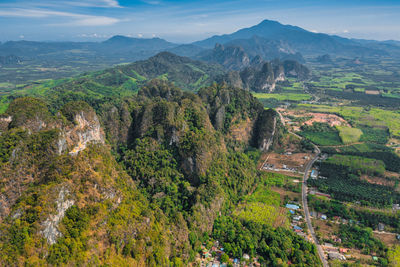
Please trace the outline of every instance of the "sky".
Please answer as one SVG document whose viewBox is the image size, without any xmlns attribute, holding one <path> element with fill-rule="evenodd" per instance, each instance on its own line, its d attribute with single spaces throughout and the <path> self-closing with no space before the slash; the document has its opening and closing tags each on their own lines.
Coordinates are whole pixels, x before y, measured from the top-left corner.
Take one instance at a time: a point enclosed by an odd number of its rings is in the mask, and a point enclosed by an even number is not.
<svg viewBox="0 0 400 267">
<path fill-rule="evenodd" d="M 231 33 L 239 29 L 252 26 L 259 23 L 265 19 L 276 20 L 284 24 L 296 25 L 310 31 L 332 34 L 350 38 L 357 38 L 379 40 L 400 40 L 400 0 L 220 0 L 138 0 L 134 1 L 122 0 L 0 0 L 0 41 L 15 40 L 56 41 L 102 41 L 114 35 L 122 35 L 141 38 L 159 37 L 175 43 L 187 43 L 207 38 L 213 35 Z"/>
</svg>

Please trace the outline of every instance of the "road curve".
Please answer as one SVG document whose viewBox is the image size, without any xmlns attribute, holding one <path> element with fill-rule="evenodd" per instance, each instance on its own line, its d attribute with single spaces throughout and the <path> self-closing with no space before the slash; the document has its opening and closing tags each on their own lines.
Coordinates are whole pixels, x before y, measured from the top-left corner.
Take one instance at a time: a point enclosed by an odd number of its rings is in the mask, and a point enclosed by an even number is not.
<svg viewBox="0 0 400 267">
<path fill-rule="evenodd" d="M 315 146 L 317 151 L 317 154 L 311 161 L 310 160 L 306 166 L 305 172 L 303 177 L 302 190 L 302 202 L 305 215 L 306 222 L 315 244 L 316 245 L 319 256 L 324 267 L 329 267 L 328 263 L 325 258 L 321 245 L 320 245 L 313 228 L 310 217 L 307 200 L 307 181 L 309 174 L 309 172 L 312 166 L 318 158 L 320 153 L 320 152 L 319 148 Z"/>
</svg>

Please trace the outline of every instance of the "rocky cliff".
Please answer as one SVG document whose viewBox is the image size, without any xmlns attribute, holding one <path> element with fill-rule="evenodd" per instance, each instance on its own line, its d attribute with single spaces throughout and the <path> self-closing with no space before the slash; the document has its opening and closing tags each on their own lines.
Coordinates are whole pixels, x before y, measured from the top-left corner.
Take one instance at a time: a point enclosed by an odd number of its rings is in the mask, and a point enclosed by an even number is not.
<svg viewBox="0 0 400 267">
<path fill-rule="evenodd" d="M 310 73 L 307 67 L 293 60 L 286 60 L 282 62 L 278 60 L 274 60 L 269 62 L 264 61 L 259 57 L 255 57 L 248 66 L 244 67 L 241 71 L 231 71 L 224 75 L 218 77 L 218 81 L 227 83 L 236 87 L 257 92 L 264 92 L 269 93 L 274 92 L 277 82 L 285 81 L 288 76 L 300 80 L 308 79 Z"/>
<path fill-rule="evenodd" d="M 44 266 L 65 265 L 85 265 L 168 266 L 193 262 L 200 247 L 212 230 L 214 221 L 227 206 L 232 205 L 252 190 L 260 178 L 254 163 L 243 151 L 256 139 L 259 149 L 268 150 L 281 134 L 275 112 L 264 110 L 262 106 L 249 92 L 224 85 L 214 85 L 203 89 L 197 94 L 183 91 L 166 81 L 153 80 L 141 89 L 137 96 L 97 105 L 98 113 L 86 102 L 75 101 L 64 104 L 61 109 L 51 112 L 45 101 L 34 98 L 17 98 L 1 117 L 0 154 L 0 247 L 1 255 L 0 264 L 5 266 L 22 265 Z"/>
</svg>

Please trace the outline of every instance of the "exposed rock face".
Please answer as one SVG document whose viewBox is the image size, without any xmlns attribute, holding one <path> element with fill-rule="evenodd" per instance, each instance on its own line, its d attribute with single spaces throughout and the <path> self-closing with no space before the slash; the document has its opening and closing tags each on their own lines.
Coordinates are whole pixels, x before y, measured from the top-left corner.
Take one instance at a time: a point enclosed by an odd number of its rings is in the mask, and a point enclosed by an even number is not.
<svg viewBox="0 0 400 267">
<path fill-rule="evenodd" d="M 292 60 L 286 60 L 282 62 L 278 60 L 270 61 L 271 62 L 262 61 L 261 57 L 255 57 L 252 61 L 250 65 L 242 69 L 240 72 L 232 71 L 218 78 L 218 81 L 227 83 L 233 86 L 258 92 L 265 92 L 270 93 L 274 91 L 276 86 L 276 82 L 285 81 L 286 77 L 292 77 L 303 80 L 309 77 L 309 70 L 304 65 Z"/>
<path fill-rule="evenodd" d="M 101 129 L 99 121 L 97 115 L 93 114 L 91 115 L 92 119 L 88 119 L 87 114 L 81 112 L 75 115 L 75 120 L 76 126 L 71 129 L 72 130 L 67 131 L 65 135 L 67 142 L 71 143 L 74 145 L 73 149 L 68 154 L 74 155 L 78 154 L 80 151 L 84 150 L 89 142 L 93 142 L 104 143 L 104 135 Z"/>
<path fill-rule="evenodd" d="M 56 214 L 50 215 L 42 225 L 44 228 L 41 233 L 46 238 L 48 243 L 51 245 L 56 243 L 58 238 L 62 235 L 58 228 L 59 224 L 63 218 L 67 209 L 74 205 L 75 201 L 71 199 L 68 199 L 69 194 L 69 190 L 63 187 L 62 187 L 59 192 L 57 200 L 56 198 L 57 210 Z"/>
<path fill-rule="evenodd" d="M 61 113 L 57 116 L 65 116 L 68 120 L 67 124 L 58 122 L 53 126 L 61 130 L 60 136 L 57 142 L 57 152 L 59 155 L 68 150 L 70 155 L 76 155 L 81 151 L 85 149 L 89 143 L 104 143 L 104 133 L 101 127 L 99 119 L 94 110 L 85 102 L 78 101 L 68 103 L 62 108 Z"/>
<path fill-rule="evenodd" d="M 285 75 L 288 77 L 292 77 L 296 78 L 300 80 L 304 80 L 308 78 L 310 74 L 310 72 L 308 68 L 296 61 L 292 60 L 286 60 L 282 62 L 285 73 Z"/>
<path fill-rule="evenodd" d="M 225 120 L 225 108 L 226 107 L 223 106 L 219 107 L 215 115 L 215 121 L 214 125 L 217 130 L 223 129 Z"/>
<path fill-rule="evenodd" d="M 262 65 L 261 69 L 256 68 L 252 67 L 247 68 L 240 73 L 245 89 L 250 90 L 260 91 L 267 92 L 272 92 L 275 88 L 276 83 L 274 73 L 274 69 L 271 63 L 267 62 Z"/>
<path fill-rule="evenodd" d="M 279 115 L 276 111 L 270 109 L 268 110 L 264 110 L 259 116 L 256 123 L 253 135 L 253 145 L 264 152 L 266 152 L 270 149 L 274 142 L 274 139 L 278 137 L 276 136 L 277 128 L 277 119 Z"/>
<path fill-rule="evenodd" d="M 229 46 L 225 47 L 221 44 L 216 44 L 214 49 L 210 51 L 206 51 L 198 57 L 202 60 L 215 63 L 218 63 L 229 69 L 236 70 L 240 70 L 250 65 L 250 59 L 249 57 L 242 47 L 238 46 Z"/>
<path fill-rule="evenodd" d="M 273 142 L 273 139 L 275 134 L 276 128 L 276 124 L 277 120 L 275 116 L 273 119 L 273 122 L 272 131 L 270 135 L 270 136 L 263 139 L 262 138 L 261 144 L 259 148 L 261 150 L 264 152 L 267 152 L 271 146 Z"/>
<path fill-rule="evenodd" d="M 231 124 L 235 120 L 238 124 L 242 119 L 247 120 L 248 117 L 251 120 L 255 120 L 258 114 L 263 108 L 262 104 L 257 100 L 247 91 L 229 86 L 225 84 L 221 86 L 213 86 L 208 88 L 204 88 L 199 91 L 199 95 L 206 105 L 208 114 L 215 129 L 223 131 L 227 133 L 230 129 Z"/>
<path fill-rule="evenodd" d="M 191 93 L 187 92 L 183 93 L 172 85 L 164 81 L 151 81 L 138 96 L 142 98 L 142 104 L 137 106 L 132 113 L 132 123 L 128 142 L 128 146 L 134 144 L 135 140 L 139 138 L 150 137 L 160 143 L 165 142 L 174 147 L 180 156 L 180 164 L 184 173 L 194 179 L 200 174 L 204 174 L 212 160 L 213 153 L 217 153 L 217 149 L 209 150 L 216 142 L 215 133 L 205 108 L 199 97 Z M 201 136 L 196 136 L 195 131 L 199 130 L 205 133 Z M 188 141 L 191 143 L 189 146 Z"/>
</svg>

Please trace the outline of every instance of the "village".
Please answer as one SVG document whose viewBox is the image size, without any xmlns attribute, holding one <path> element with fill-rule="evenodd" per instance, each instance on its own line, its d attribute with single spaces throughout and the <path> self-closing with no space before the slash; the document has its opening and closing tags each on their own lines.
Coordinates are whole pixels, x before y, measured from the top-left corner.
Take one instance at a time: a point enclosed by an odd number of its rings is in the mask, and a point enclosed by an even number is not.
<svg viewBox="0 0 400 267">
<path fill-rule="evenodd" d="M 336 216 L 329 218 L 326 214 L 310 209 L 310 215 L 313 226 L 316 231 L 318 240 L 322 249 L 326 260 L 353 261 L 360 259 L 371 261 L 378 261 L 377 255 L 364 255 L 359 249 L 347 248 L 343 245 L 341 238 L 334 234 L 340 224 L 349 225 L 357 225 L 361 222 L 346 219 Z M 283 153 L 270 153 L 266 156 L 260 169 L 265 171 L 283 174 L 295 178 L 299 178 L 304 175 L 306 163 L 313 157 L 313 154 L 301 153 L 293 151 L 287 151 Z M 304 216 L 304 211 L 298 201 L 292 201 L 285 205 L 290 215 L 290 225 L 293 231 L 307 240 L 313 242 L 312 236 L 307 228 Z M 377 238 L 386 242 L 393 243 L 399 242 L 400 235 L 394 233 L 386 232 L 384 223 L 379 223 L 377 229 L 374 229 L 374 234 Z M 329 194 L 318 191 L 316 188 L 308 187 L 307 190 L 308 195 L 324 199 L 332 199 Z M 309 173 L 310 179 L 328 179 L 320 175 L 318 167 L 314 166 Z M 322 153 L 317 161 L 322 161 L 327 159 L 328 155 Z M 400 204 L 393 204 L 392 209 L 395 211 L 400 210 Z M 300 183 L 300 179 L 292 179 L 293 183 Z"/>
<path fill-rule="evenodd" d="M 201 247 L 202 252 L 201 257 L 196 261 L 199 262 L 201 267 L 227 267 L 228 263 L 234 267 L 260 267 L 261 265 L 257 260 L 257 258 L 251 258 L 248 254 L 244 253 L 241 259 L 236 258 L 232 259 L 224 252 L 224 248 L 220 245 L 219 241 L 215 241 L 211 247 L 205 243 Z"/>
<path fill-rule="evenodd" d="M 320 175 L 319 164 L 310 165 L 310 162 L 323 162 L 328 158 L 328 154 L 321 153 L 317 147 L 312 151 L 305 151 L 300 148 L 301 137 L 291 131 L 290 138 L 285 145 L 285 149 L 267 153 L 262 155 L 259 170 L 275 173 L 291 177 L 290 181 L 291 186 L 284 188 L 273 187 L 272 190 L 280 194 L 284 201 L 282 205 L 287 209 L 290 229 L 306 240 L 313 243 L 317 242 L 318 247 L 322 250 L 322 257 L 327 261 L 339 261 L 356 262 L 361 260 L 372 264 L 379 261 L 378 256 L 372 253 L 368 254 L 353 247 L 346 247 L 346 242 L 339 237 L 338 233 L 340 225 L 360 225 L 359 221 L 329 215 L 314 210 L 313 207 L 308 207 L 311 224 L 314 231 L 310 231 L 307 222 L 300 191 L 304 176 L 315 180 L 328 178 Z M 211 247 L 203 244 L 202 248 L 201 265 L 209 267 L 220 266 L 261 266 L 257 258 L 253 258 L 244 252 L 241 258 L 230 258 L 224 253 L 224 249 L 217 240 Z M 300 130 L 301 125 L 311 125 L 315 122 L 327 123 L 332 127 L 341 125 L 348 126 L 347 121 L 337 115 L 320 113 L 308 113 L 278 109 L 282 114 L 281 118 L 284 124 L 288 125 L 290 130 L 295 132 Z M 400 235 L 393 232 L 393 228 L 389 230 L 383 222 L 379 222 L 376 229 L 372 229 L 374 237 L 387 244 L 398 244 L 400 240 Z M 306 196 L 329 201 L 332 199 L 331 195 L 320 191 L 316 187 L 306 186 Z M 400 204 L 393 204 L 392 208 L 393 212 L 400 210 Z M 353 204 L 360 206 L 359 201 Z M 310 233 L 315 232 L 315 237 Z M 306 120 L 298 120 L 303 117 Z"/>
</svg>

